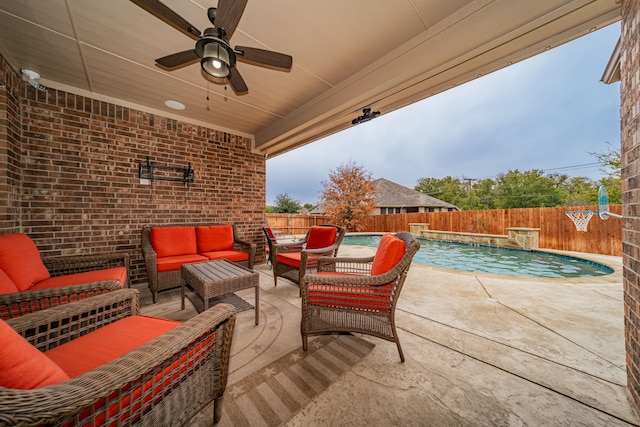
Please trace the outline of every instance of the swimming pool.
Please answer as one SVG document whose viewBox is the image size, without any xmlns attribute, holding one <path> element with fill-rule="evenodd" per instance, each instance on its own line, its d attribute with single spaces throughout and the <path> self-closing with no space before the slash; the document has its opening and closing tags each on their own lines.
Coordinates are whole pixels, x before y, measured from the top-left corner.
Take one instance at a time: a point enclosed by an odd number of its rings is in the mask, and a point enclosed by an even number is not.
<svg viewBox="0 0 640 427">
<path fill-rule="evenodd" d="M 422 239 L 418 239 L 421 247 L 414 257 L 413 262 L 418 264 L 471 272 L 542 278 L 577 278 L 601 276 L 613 273 L 613 269 L 604 265 L 587 260 L 551 253 L 466 244 Z M 378 247 L 381 235 L 350 235 L 344 237 L 343 244 Z"/>
</svg>

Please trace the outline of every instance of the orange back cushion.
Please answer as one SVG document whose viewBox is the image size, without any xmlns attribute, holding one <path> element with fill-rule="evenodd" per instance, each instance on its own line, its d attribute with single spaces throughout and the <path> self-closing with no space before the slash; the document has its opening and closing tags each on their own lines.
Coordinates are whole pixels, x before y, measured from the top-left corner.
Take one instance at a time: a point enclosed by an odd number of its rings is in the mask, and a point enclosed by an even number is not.
<svg viewBox="0 0 640 427">
<path fill-rule="evenodd" d="M 334 227 L 320 226 L 312 226 L 310 230 L 306 246 L 306 249 L 317 249 L 327 247 L 333 245 L 335 242 L 338 230 Z"/>
<path fill-rule="evenodd" d="M 270 239 L 274 240 L 276 239 L 275 235 L 273 231 L 270 227 L 264 227 L 265 230 L 267 234 Z"/>
<path fill-rule="evenodd" d="M 197 242 L 198 253 L 202 253 L 226 250 L 232 250 L 234 241 L 233 230 L 232 225 L 217 225 L 215 226 L 200 226 L 196 228 Z"/>
<path fill-rule="evenodd" d="M 391 270 L 403 257 L 406 251 L 406 245 L 402 240 L 391 234 L 384 234 L 377 249 L 371 268 L 371 275 L 378 275 L 383 274 Z"/>
<path fill-rule="evenodd" d="M 13 282 L 6 273 L 2 270 L 0 270 L 0 294 L 5 294 L 18 292 L 18 289 Z"/>
<path fill-rule="evenodd" d="M 174 256 L 197 253 L 196 235 L 194 227 L 186 226 L 179 226 L 175 227 L 159 227 L 150 229 L 150 241 L 158 257 Z"/>
<path fill-rule="evenodd" d="M 61 368 L 33 346 L 1 319 L 0 321 L 0 365 L 0 386 L 12 389 L 33 389 L 55 384 L 70 379 Z"/>
<path fill-rule="evenodd" d="M 43 280 L 47 279 L 51 276 L 43 263 L 38 250 L 35 244 L 30 237 L 22 233 L 0 235 L 0 267 L 13 282 L 19 291 L 24 291 L 30 288 L 33 284 Z"/>
</svg>

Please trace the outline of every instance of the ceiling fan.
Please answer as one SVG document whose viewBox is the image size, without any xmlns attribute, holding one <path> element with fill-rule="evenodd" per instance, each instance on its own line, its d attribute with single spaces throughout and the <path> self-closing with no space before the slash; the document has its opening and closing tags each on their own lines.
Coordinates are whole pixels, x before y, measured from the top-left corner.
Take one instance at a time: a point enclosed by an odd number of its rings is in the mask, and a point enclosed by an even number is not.
<svg viewBox="0 0 640 427">
<path fill-rule="evenodd" d="M 292 64 L 292 57 L 288 55 L 263 49 L 241 46 L 231 47 L 229 40 L 233 34 L 243 13 L 248 0 L 219 0 L 217 8 L 212 7 L 208 9 L 207 16 L 214 27 L 206 28 L 203 34 L 196 28 L 164 4 L 157 0 L 130 0 L 135 4 L 142 8 L 157 18 L 167 23 L 196 41 L 195 48 L 165 56 L 155 60 L 158 65 L 168 70 L 174 70 L 196 62 L 200 60 L 201 68 L 206 74 L 218 79 L 226 79 L 236 94 L 241 95 L 248 93 L 248 87 L 236 67 L 236 60 L 281 71 L 290 71 Z"/>
</svg>

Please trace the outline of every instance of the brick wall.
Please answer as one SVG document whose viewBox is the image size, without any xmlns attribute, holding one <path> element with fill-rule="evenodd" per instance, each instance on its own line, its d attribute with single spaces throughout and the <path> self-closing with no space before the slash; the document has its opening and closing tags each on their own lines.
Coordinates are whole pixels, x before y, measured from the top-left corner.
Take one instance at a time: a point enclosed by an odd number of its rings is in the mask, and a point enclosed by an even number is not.
<svg viewBox="0 0 640 427">
<path fill-rule="evenodd" d="M 131 258 L 132 282 L 137 283 L 147 281 L 140 248 L 141 227 L 145 224 L 162 224 L 204 222 L 209 223 L 236 223 L 244 239 L 264 245 L 261 229 L 265 219 L 265 158 L 251 152 L 251 141 L 247 138 L 53 89 L 41 93 L 23 82 L 14 74 L 19 90 L 19 113 L 11 111 L 15 102 L 0 104 L 0 113 L 20 117 L 20 132 L 15 132 L 19 141 L 0 140 L 3 151 L 6 145 L 19 145 L 20 173 L 19 209 L 8 213 L 3 232 L 16 229 L 15 224 L 20 223 L 19 230 L 30 235 L 46 255 L 61 255 L 118 251 L 127 251 Z M 152 185 L 142 185 L 138 177 L 138 165 L 148 159 L 156 165 L 185 167 L 190 163 L 195 172 L 195 183 L 187 187 L 177 182 L 154 181 Z M 0 185 L 2 204 L 12 204 L 12 195 L 4 191 L 6 180 L 15 175 L 5 169 L 2 173 Z M 0 159 L 6 169 L 7 155 Z M 12 123 L 11 134 L 16 130 Z"/>
<path fill-rule="evenodd" d="M 622 39 L 623 46 L 621 58 L 621 124 L 622 156 L 623 226 L 623 251 L 625 302 L 624 312 L 625 320 L 625 335 L 628 384 L 630 392 L 636 404 L 640 405 L 640 345 L 638 331 L 640 324 L 640 154 L 640 41 L 639 37 L 640 19 L 640 2 L 636 0 L 622 1 Z"/>
<path fill-rule="evenodd" d="M 20 222 L 19 210 L 20 206 L 20 190 L 21 186 L 20 177 L 21 170 L 20 165 L 19 145 L 20 137 L 20 91 L 21 83 L 18 77 L 0 56 L 0 229 L 4 232 L 13 232 L 19 230 Z"/>
</svg>

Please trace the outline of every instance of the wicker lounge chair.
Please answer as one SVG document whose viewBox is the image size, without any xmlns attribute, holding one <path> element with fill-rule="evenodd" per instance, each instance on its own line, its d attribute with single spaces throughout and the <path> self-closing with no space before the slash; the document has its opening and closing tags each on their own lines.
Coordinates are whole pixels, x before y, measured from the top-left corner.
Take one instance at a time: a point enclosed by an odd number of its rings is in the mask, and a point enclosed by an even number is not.
<svg viewBox="0 0 640 427">
<path fill-rule="evenodd" d="M 272 244 L 270 248 L 273 268 L 274 283 L 277 287 L 277 278 L 282 277 L 287 279 L 299 286 L 306 273 L 315 271 L 317 259 L 321 257 L 336 256 L 340 245 L 344 237 L 346 231 L 343 227 L 335 225 L 323 224 L 325 225 L 312 226 L 306 236 L 301 240 L 295 242 L 296 246 L 292 248 L 291 243 L 284 243 Z"/>
<path fill-rule="evenodd" d="M 388 234 L 383 237 L 374 257 L 360 258 L 321 258 L 317 260 L 317 274 L 306 274 L 301 287 L 302 295 L 302 314 L 301 329 L 303 349 L 307 350 L 308 336 L 333 332 L 357 332 L 381 338 L 396 343 L 402 363 L 405 360 L 395 326 L 395 310 L 397 301 L 412 260 L 420 245 L 411 233 L 402 232 L 395 235 Z"/>
<path fill-rule="evenodd" d="M 61 304 L 79 300 L 99 294 L 127 287 L 129 283 L 129 257 L 127 253 L 121 252 L 98 254 L 77 255 L 41 258 L 37 251 L 35 244 L 31 243 L 33 249 L 30 254 L 46 269 L 50 279 L 46 281 L 52 284 L 42 287 L 34 286 L 30 289 L 18 292 L 0 293 L 0 319 L 7 319 L 20 316 Z M 11 247 L 6 250 L 13 253 L 19 270 L 26 270 L 33 268 L 34 263 L 27 260 L 28 256 L 8 243 Z M 121 275 L 121 280 L 102 279 L 98 277 L 113 277 Z M 6 258 L 4 262 L 5 269 L 8 262 Z M 103 276 L 102 271 L 108 271 Z M 8 235 L 1 236 L 6 239 Z"/>
<path fill-rule="evenodd" d="M 80 350 L 71 353 L 73 359 L 80 357 L 79 365 L 86 364 L 88 359 L 99 365 L 68 379 L 43 386 L 39 384 L 26 389 L 0 387 L 0 425 L 147 425 L 164 426 L 183 425 L 206 405 L 214 401 L 214 422 L 219 421 L 221 413 L 221 400 L 226 387 L 230 349 L 235 321 L 235 308 L 226 304 L 220 304 L 183 323 L 139 315 L 139 292 L 133 289 L 125 289 L 8 320 L 2 330 L 4 346 L 9 340 L 26 353 L 34 353 L 38 368 L 33 371 L 44 371 L 47 364 L 56 363 L 55 367 L 68 374 L 69 350 Z M 106 342 L 135 340 L 154 328 L 153 338 L 118 357 L 100 363 Z M 67 350 L 67 359 L 53 353 Z M 5 372 L 2 382 L 9 381 Z M 22 369 L 13 365 L 8 369 Z M 22 340 L 15 331 L 29 342 Z"/>
<path fill-rule="evenodd" d="M 272 246 L 279 243 L 276 236 L 275 232 L 268 226 L 263 227 L 263 231 L 265 235 L 267 246 L 265 251 L 266 255 L 266 260 L 272 267 L 273 263 L 271 257 L 272 250 Z M 292 246 L 288 246 L 288 247 L 300 250 L 303 248 L 296 240 L 292 240 L 294 241 L 286 242 Z"/>
</svg>

